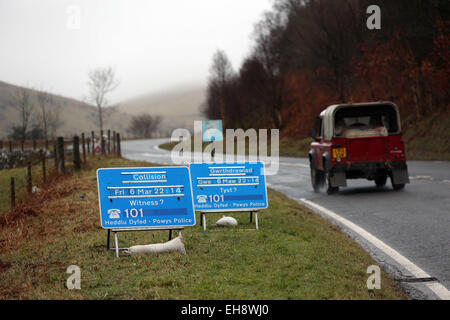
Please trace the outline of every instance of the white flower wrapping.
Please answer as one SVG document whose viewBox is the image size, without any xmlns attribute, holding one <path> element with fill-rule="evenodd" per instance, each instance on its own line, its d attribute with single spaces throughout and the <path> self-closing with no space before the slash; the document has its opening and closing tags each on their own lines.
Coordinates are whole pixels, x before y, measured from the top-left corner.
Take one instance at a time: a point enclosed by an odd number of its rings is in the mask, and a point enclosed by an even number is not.
<svg viewBox="0 0 450 320">
<path fill-rule="evenodd" d="M 152 244 L 144 245 L 139 245 L 133 246 L 124 251 L 124 253 L 132 255 L 144 254 L 153 253 L 162 253 L 172 251 L 177 251 L 184 255 L 186 254 L 185 248 L 182 239 L 181 233 L 179 236 L 167 242 L 163 243 Z"/>
<path fill-rule="evenodd" d="M 224 216 L 216 222 L 216 226 L 237 226 L 238 224 L 237 220 L 235 218 L 231 217 Z"/>
</svg>

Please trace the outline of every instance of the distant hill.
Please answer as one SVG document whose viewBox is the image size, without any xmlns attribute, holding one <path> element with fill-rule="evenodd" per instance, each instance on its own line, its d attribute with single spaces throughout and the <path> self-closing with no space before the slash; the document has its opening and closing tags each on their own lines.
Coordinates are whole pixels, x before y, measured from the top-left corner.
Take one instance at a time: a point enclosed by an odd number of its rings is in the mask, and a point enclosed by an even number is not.
<svg viewBox="0 0 450 320">
<path fill-rule="evenodd" d="M 98 115 L 95 107 L 86 103 L 70 98 L 57 95 L 53 95 L 53 101 L 62 107 L 60 116 L 62 124 L 58 130 L 57 135 L 70 136 L 84 132 L 89 132 L 93 130 L 98 130 Z M 20 87 L 0 81 L 0 138 L 6 138 L 11 131 L 11 128 L 20 124 L 20 119 L 19 112 L 13 106 L 15 91 Z M 104 118 L 104 130 L 110 129 L 125 133 L 130 121 L 130 115 L 121 113 L 115 108 L 106 108 Z M 30 89 L 32 96 L 36 97 L 36 91 Z M 31 125 L 35 122 L 34 117 L 29 124 Z"/>
<path fill-rule="evenodd" d="M 204 87 L 198 86 L 188 88 L 174 88 L 156 93 L 141 96 L 124 101 L 113 107 L 105 108 L 104 115 L 104 130 L 111 129 L 121 132 L 124 137 L 128 135 L 127 131 L 132 116 L 147 113 L 154 115 L 160 115 L 163 119 L 160 131 L 161 135 L 169 135 L 174 128 L 183 128 L 192 129 L 194 120 L 204 120 L 199 107 L 205 100 L 206 91 Z M 95 107 L 82 101 L 53 94 L 53 101 L 62 106 L 61 119 L 63 123 L 58 130 L 58 135 L 70 136 L 93 130 L 98 130 L 98 115 Z M 12 127 L 20 124 L 19 111 L 13 107 L 15 91 L 20 87 L 0 81 L 0 138 L 6 138 L 11 132 Z M 36 91 L 30 89 L 32 96 L 36 97 Z M 32 119 L 30 127 L 34 123 Z"/>
<path fill-rule="evenodd" d="M 163 117 L 163 122 L 160 130 L 165 133 L 170 131 L 175 128 L 182 128 L 193 129 L 193 120 L 201 120 L 205 119 L 200 110 L 200 105 L 205 102 L 206 89 L 202 86 L 174 88 L 153 94 L 145 95 L 119 103 L 117 107 L 118 111 L 132 115 L 137 115 L 141 113 L 148 113 L 152 115 L 159 115 Z"/>
</svg>

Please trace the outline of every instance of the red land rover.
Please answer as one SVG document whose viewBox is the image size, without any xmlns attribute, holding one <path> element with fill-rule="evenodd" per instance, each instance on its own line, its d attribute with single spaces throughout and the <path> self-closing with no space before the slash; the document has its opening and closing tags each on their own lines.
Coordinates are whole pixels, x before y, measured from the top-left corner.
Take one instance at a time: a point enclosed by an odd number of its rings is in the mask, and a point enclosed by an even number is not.
<svg viewBox="0 0 450 320">
<path fill-rule="evenodd" d="M 364 178 L 370 180 L 374 180 L 376 185 L 380 187 L 385 185 L 389 176 L 394 190 L 402 190 L 409 179 L 405 155 L 405 147 L 402 139 L 400 118 L 397 106 L 391 102 L 376 102 L 372 103 L 343 104 L 328 106 L 316 119 L 315 127 L 311 130 L 311 134 L 315 141 L 311 145 L 309 155 L 311 174 L 312 187 L 317 193 L 324 185 L 328 194 L 336 193 L 340 188 L 347 186 L 346 180 Z"/>
</svg>

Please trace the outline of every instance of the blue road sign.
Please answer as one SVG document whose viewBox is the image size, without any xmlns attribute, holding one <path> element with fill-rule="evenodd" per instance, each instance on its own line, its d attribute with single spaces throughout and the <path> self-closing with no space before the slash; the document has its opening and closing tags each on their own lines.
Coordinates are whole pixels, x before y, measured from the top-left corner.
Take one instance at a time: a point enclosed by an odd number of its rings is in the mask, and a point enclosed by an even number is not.
<svg viewBox="0 0 450 320">
<path fill-rule="evenodd" d="M 199 211 L 208 212 L 247 211 L 252 211 L 267 208 L 268 204 L 264 170 L 264 164 L 261 162 L 247 162 L 245 163 L 194 163 L 190 164 L 195 209 Z"/>
<path fill-rule="evenodd" d="M 223 141 L 222 124 L 222 120 L 204 120 L 206 121 L 202 121 L 202 141 L 205 142 L 219 141 Z"/>
<path fill-rule="evenodd" d="M 146 168 L 117 168 L 97 169 L 97 175 L 101 224 L 104 229 L 139 228 L 163 228 L 191 226 L 195 225 L 195 216 L 193 206 L 192 191 L 189 168 L 185 167 L 148 167 Z"/>
</svg>

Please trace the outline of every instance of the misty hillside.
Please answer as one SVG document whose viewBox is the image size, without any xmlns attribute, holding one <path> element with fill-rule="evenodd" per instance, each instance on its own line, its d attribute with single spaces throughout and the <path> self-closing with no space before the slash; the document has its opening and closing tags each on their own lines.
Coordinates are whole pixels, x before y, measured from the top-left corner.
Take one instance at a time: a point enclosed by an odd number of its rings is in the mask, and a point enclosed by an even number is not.
<svg viewBox="0 0 450 320">
<path fill-rule="evenodd" d="M 118 111 L 132 115 L 137 115 L 141 113 L 148 113 L 154 116 L 158 115 L 162 116 L 163 120 L 160 131 L 165 133 L 175 128 L 185 128 L 189 129 L 193 128 L 193 121 L 206 119 L 200 111 L 200 106 L 205 100 L 206 89 L 202 86 L 187 88 L 173 88 L 169 90 L 162 91 L 158 93 L 146 95 L 125 101 L 119 104 Z"/>
<path fill-rule="evenodd" d="M 60 96 L 52 94 L 54 103 L 61 106 L 60 118 L 62 123 L 57 132 L 58 135 L 69 136 L 83 132 L 89 132 L 92 130 L 98 130 L 98 118 L 96 108 L 90 105 L 75 99 Z M 21 124 L 19 113 L 13 106 L 15 92 L 19 87 L 0 81 L 0 138 L 6 138 L 11 132 L 12 126 L 17 126 Z M 105 111 L 104 120 L 104 130 L 110 129 L 125 133 L 129 124 L 130 116 L 119 112 L 114 108 L 109 108 Z M 36 113 L 31 119 L 29 127 L 32 128 L 37 121 Z M 37 92 L 32 90 L 34 98 Z"/>
<path fill-rule="evenodd" d="M 132 116 L 145 113 L 162 116 L 163 120 L 159 132 L 164 135 L 170 134 L 172 129 L 181 127 L 191 129 L 194 121 L 205 119 L 199 109 L 205 98 L 205 88 L 199 86 L 188 88 L 175 88 L 157 93 L 142 96 L 122 102 L 118 106 L 106 108 L 104 112 L 104 129 L 115 130 L 122 133 L 124 137 L 129 135 L 127 131 Z M 59 128 L 57 134 L 69 137 L 73 135 L 98 129 L 98 115 L 95 107 L 78 100 L 57 95 L 52 95 L 54 103 L 61 105 L 61 118 L 62 124 Z M 19 111 L 13 107 L 15 91 L 20 87 L 0 81 L 0 138 L 6 138 L 11 132 L 12 127 L 21 125 Z M 37 122 L 37 114 L 35 114 L 30 122 L 29 129 Z M 37 92 L 32 90 L 34 98 Z"/>
</svg>

